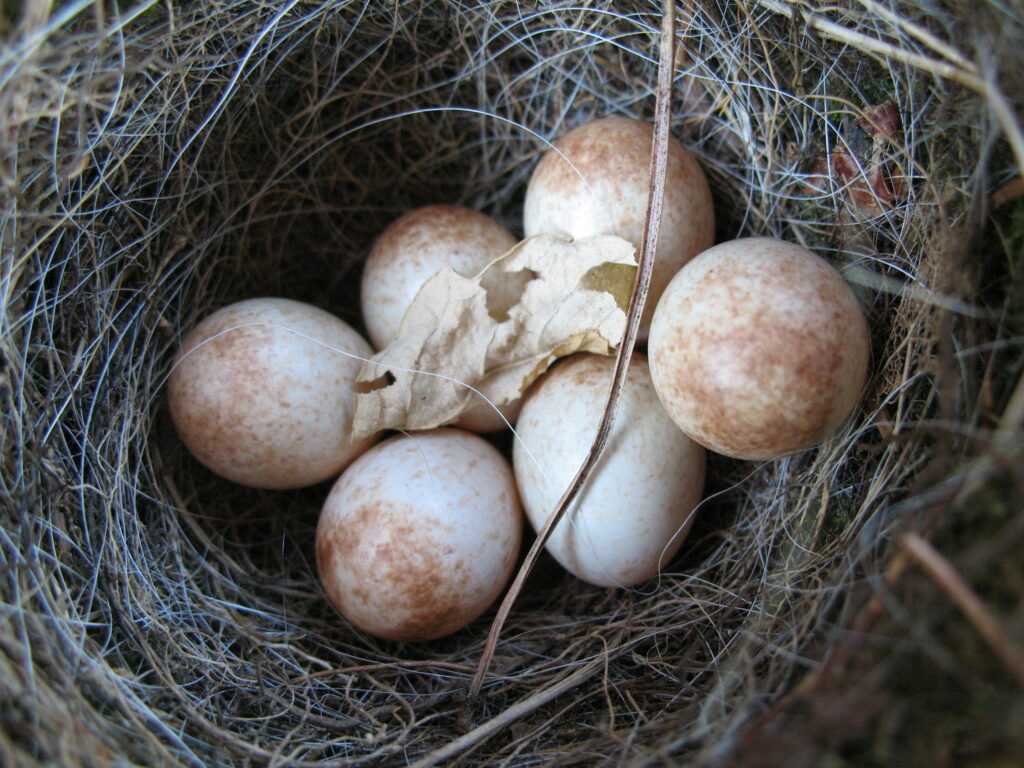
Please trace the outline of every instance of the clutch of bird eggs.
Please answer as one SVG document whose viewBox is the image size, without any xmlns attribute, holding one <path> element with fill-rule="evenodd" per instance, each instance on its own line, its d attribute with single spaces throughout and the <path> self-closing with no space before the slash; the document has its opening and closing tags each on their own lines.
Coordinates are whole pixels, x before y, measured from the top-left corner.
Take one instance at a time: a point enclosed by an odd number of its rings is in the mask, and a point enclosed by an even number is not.
<svg viewBox="0 0 1024 768">
<path fill-rule="evenodd" d="M 601 420 L 614 365 L 613 359 L 578 353 L 541 377 L 525 399 L 496 408 L 485 402 L 462 415 L 455 426 L 483 433 L 497 431 L 518 417 L 512 467 L 494 447 L 476 435 L 450 428 L 400 435 L 371 448 L 375 438 L 349 440 L 360 359 L 372 355 L 371 345 L 343 321 L 315 307 L 283 299 L 256 299 L 228 306 L 202 321 L 182 344 L 168 384 L 172 417 L 187 448 L 212 471 L 245 485 L 286 490 L 338 477 L 320 515 L 316 546 L 319 574 L 329 599 L 352 624 L 375 636 L 401 641 L 428 641 L 461 629 L 485 611 L 508 582 L 519 550 L 523 511 L 538 531 L 584 461 Z M 658 574 L 681 545 L 693 521 L 704 487 L 705 447 L 737 458 L 771 458 L 811 446 L 828 436 L 854 407 L 866 375 L 868 339 L 864 318 L 841 276 L 813 253 L 780 241 L 756 237 L 712 247 L 714 216 L 708 184 L 693 154 L 670 138 L 664 205 L 654 267 L 639 339 L 650 337 L 650 358 L 633 355 L 606 454 L 546 544 L 548 552 L 574 576 L 597 586 L 633 586 Z M 644 227 L 653 126 L 645 121 L 607 116 L 569 131 L 545 153 L 528 183 L 524 211 L 524 234 L 616 235 L 639 247 Z M 361 308 L 369 339 L 378 351 L 395 341 L 403 317 L 426 281 L 446 267 L 473 276 L 517 244 L 514 236 L 493 218 L 458 205 L 430 205 L 401 215 L 377 237 L 361 275 Z M 513 305 L 529 277 L 484 286 L 499 304 Z"/>
</svg>

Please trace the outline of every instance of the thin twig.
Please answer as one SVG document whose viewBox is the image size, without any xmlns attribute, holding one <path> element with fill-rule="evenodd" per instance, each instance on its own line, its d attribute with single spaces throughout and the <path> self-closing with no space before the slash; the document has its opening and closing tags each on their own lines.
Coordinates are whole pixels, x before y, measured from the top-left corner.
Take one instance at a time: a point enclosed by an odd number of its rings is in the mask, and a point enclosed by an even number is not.
<svg viewBox="0 0 1024 768">
<path fill-rule="evenodd" d="M 943 41 L 926 29 L 915 24 L 875 0 L 858 0 L 867 10 L 897 26 L 909 35 L 921 42 L 956 65 L 966 69 L 973 68 L 972 64 L 952 46 Z"/>
<path fill-rule="evenodd" d="M 938 60 L 907 50 L 833 22 L 816 13 L 797 9 L 782 0 L 758 0 L 760 5 L 773 12 L 791 19 L 798 17 L 809 27 L 825 36 L 850 45 L 860 50 L 872 52 L 928 72 L 942 78 L 954 81 L 985 97 L 1011 146 L 1018 169 L 1024 170 L 1024 132 L 1018 122 L 1011 104 L 997 87 L 981 76 L 975 66 L 964 67 L 954 63 Z M 949 58 L 954 58 L 950 49 L 942 52 Z M 963 62 L 963 56 L 957 56 Z"/>
<path fill-rule="evenodd" d="M 1018 176 L 995 190 L 990 197 L 989 204 L 993 209 L 1024 195 L 1024 177 Z"/>
<path fill-rule="evenodd" d="M 651 179 L 638 272 L 629 307 L 626 331 L 618 352 L 607 402 L 595 439 L 584 462 L 541 529 L 500 606 L 491 626 L 480 662 L 471 684 L 468 699 L 470 704 L 475 701 L 496 649 L 501 630 L 527 578 L 550 535 L 578 495 L 599 462 L 614 423 L 620 396 L 635 343 L 651 277 L 663 203 L 668 141 L 672 79 L 674 68 L 674 2 L 665 0 L 661 32 L 659 66 L 656 98 L 654 140 L 652 146 Z"/>
<path fill-rule="evenodd" d="M 916 532 L 908 532 L 900 538 L 901 545 L 926 571 L 968 618 L 985 641 L 1016 680 L 1019 686 L 1024 690 L 1024 651 L 1014 643 L 997 618 L 963 579 L 949 561 Z"/>
</svg>

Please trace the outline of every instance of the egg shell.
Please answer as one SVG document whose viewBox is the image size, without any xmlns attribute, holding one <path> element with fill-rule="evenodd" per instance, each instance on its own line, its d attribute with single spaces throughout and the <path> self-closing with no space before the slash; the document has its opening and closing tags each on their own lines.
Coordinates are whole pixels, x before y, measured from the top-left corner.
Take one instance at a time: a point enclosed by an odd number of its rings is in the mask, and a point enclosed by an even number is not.
<svg viewBox="0 0 1024 768">
<path fill-rule="evenodd" d="M 657 392 L 669 416 L 690 436 L 713 451 L 742 459 L 770 459 L 811 447 L 835 431 L 857 403 L 865 381 L 870 353 L 868 327 L 855 296 L 839 272 L 817 255 L 797 245 L 770 238 L 747 238 L 716 245 L 686 265 L 670 283 L 656 309 L 649 346 L 652 375 Z"/>
<path fill-rule="evenodd" d="M 580 579 L 599 586 L 632 586 L 655 575 L 678 550 L 689 530 L 702 493 L 705 474 L 705 450 L 681 433 L 665 414 L 655 394 L 644 355 L 636 354 L 631 361 L 613 430 L 603 457 L 574 506 L 570 508 L 547 542 L 547 551 L 564 567 Z M 516 427 L 520 438 L 514 446 L 514 469 L 527 517 L 538 531 L 582 464 L 597 433 L 614 368 L 614 359 L 591 355 L 575 355 L 548 372 L 528 395 Z"/>
<path fill-rule="evenodd" d="M 237 483 L 258 488 L 289 489 L 313 484 L 335 477 L 344 467 L 373 443 L 372 437 L 354 443 L 349 440 L 354 404 L 354 385 L 361 363 L 333 349 L 365 357 L 373 354 L 368 343 L 341 319 L 314 306 L 282 298 L 259 298 L 234 303 L 209 315 L 189 333 L 176 357 L 168 385 L 170 412 L 178 433 L 190 452 L 213 472 Z"/>
<path fill-rule="evenodd" d="M 402 641 L 423 641 L 445 636 L 469 624 L 489 607 L 505 587 L 517 559 L 522 533 L 522 511 L 511 468 L 498 451 L 481 437 L 451 428 L 399 435 L 376 446 L 355 461 L 334 486 L 324 506 L 317 529 L 316 550 L 319 573 L 329 599 L 352 624 L 377 637 Z"/>
<path fill-rule="evenodd" d="M 635 245 L 639 253 L 648 198 L 653 124 L 616 115 L 591 121 L 565 134 L 543 155 L 528 184 L 524 207 L 524 226 L 526 237 L 545 232 L 567 234 L 575 238 L 601 234 L 617 235 Z M 638 338 L 646 340 L 654 307 L 669 280 L 688 260 L 712 245 L 714 236 L 714 210 L 708 182 L 696 158 L 677 139 L 669 137 L 664 204 L 650 286 Z"/>
<path fill-rule="evenodd" d="M 390 224 L 376 240 L 364 267 L 361 284 L 361 304 L 368 335 L 375 349 L 380 350 L 392 343 L 398 335 L 402 319 L 425 282 L 446 266 L 465 276 L 476 276 L 492 261 L 509 251 L 518 242 L 507 229 L 487 215 L 464 207 L 451 205 L 431 205 L 407 212 Z M 456 422 L 460 427 L 486 433 L 506 428 L 506 423 L 490 405 L 482 402 Z M 487 290 L 497 291 L 496 303 L 513 304 L 526 281 L 511 279 L 504 285 L 486 285 Z M 519 409 L 514 403 L 500 408 L 510 422 L 514 422 Z"/>
</svg>

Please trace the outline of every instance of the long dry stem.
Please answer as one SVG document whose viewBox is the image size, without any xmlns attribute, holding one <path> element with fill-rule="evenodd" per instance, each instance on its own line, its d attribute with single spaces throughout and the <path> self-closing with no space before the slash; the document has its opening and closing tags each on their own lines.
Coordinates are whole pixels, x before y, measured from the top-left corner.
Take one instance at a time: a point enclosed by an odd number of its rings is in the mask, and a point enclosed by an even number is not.
<svg viewBox="0 0 1024 768">
<path fill-rule="evenodd" d="M 669 132 L 669 113 L 675 57 L 674 1 L 668 0 L 664 5 L 660 43 L 660 59 L 656 97 L 655 126 L 651 160 L 651 177 L 637 276 L 631 297 L 624 336 L 618 350 L 607 400 L 596 435 L 586 458 L 539 532 L 505 596 L 492 623 L 480 662 L 469 689 L 469 702 L 476 699 L 494 654 L 502 628 L 527 579 L 551 533 L 577 498 L 600 460 L 613 427 L 619 401 L 633 351 L 649 287 L 663 206 Z"/>
</svg>

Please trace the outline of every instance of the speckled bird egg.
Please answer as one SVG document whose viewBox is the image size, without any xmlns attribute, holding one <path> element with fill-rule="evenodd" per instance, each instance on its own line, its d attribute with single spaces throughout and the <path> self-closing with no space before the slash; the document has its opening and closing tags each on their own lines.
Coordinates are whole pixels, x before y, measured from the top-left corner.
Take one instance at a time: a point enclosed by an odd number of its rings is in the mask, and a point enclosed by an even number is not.
<svg viewBox="0 0 1024 768">
<path fill-rule="evenodd" d="M 351 465 L 334 486 L 324 506 L 317 529 L 316 550 L 319 575 L 330 600 L 351 623 L 376 637 L 402 641 L 423 641 L 443 637 L 469 624 L 490 606 L 509 580 L 519 551 L 522 529 L 522 511 L 511 468 L 498 451 L 480 436 L 449 428 L 400 435 L 375 446 Z"/>
<path fill-rule="evenodd" d="M 517 242 L 513 235 L 497 221 L 484 214 L 464 207 L 451 205 L 431 205 L 407 212 L 390 224 L 377 238 L 364 266 L 361 283 L 361 303 L 364 321 L 370 341 L 378 351 L 389 345 L 398 335 L 402 319 L 425 282 L 446 266 L 467 277 L 476 276 L 491 262 L 510 250 Z M 458 421 L 457 426 L 477 432 L 493 432 L 507 427 L 506 423 L 489 404 L 482 402 Z M 526 281 L 511 278 L 503 285 L 486 287 L 499 293 L 495 303 L 512 305 Z M 501 412 L 513 422 L 518 411 L 518 401 L 501 407 Z"/>
<path fill-rule="evenodd" d="M 188 334 L 175 360 L 168 384 L 170 412 L 178 433 L 190 452 L 212 471 L 232 481 L 257 488 L 288 489 L 314 484 L 333 477 L 374 442 L 372 437 L 353 443 L 350 439 L 354 402 L 354 385 L 361 363 L 336 349 L 365 358 L 372 354 L 369 344 L 340 318 L 311 305 L 282 298 L 258 298 L 231 304 L 206 317 Z"/>
<path fill-rule="evenodd" d="M 865 318 L 850 288 L 837 270 L 817 255 L 797 245 L 770 238 L 744 238 L 716 245 L 687 264 L 673 279 L 657 306 L 648 347 L 654 384 L 668 415 L 689 435 L 711 450 L 740 459 L 770 459 L 811 447 L 833 433 L 854 408 L 864 386 L 869 359 L 869 336 Z"/>
<path fill-rule="evenodd" d="M 575 238 L 601 234 L 618 235 L 640 249 L 648 198 L 654 124 L 620 116 L 610 116 L 587 122 L 564 135 L 543 155 L 528 184 L 524 207 L 525 236 L 548 232 L 567 234 Z M 671 278 L 688 260 L 712 245 L 714 236 L 714 210 L 708 182 L 696 158 L 676 138 L 669 138 L 664 204 L 649 292 L 638 338 L 646 339 L 655 304 Z"/>
<path fill-rule="evenodd" d="M 547 544 L 547 550 L 564 567 L 580 579 L 599 586 L 632 586 L 655 575 L 678 550 L 687 534 L 703 489 L 705 469 L 705 450 L 681 433 L 661 408 L 651 383 L 646 357 L 636 353 L 629 368 L 615 424 L 602 459 L 578 499 L 557 526 Z M 547 373 L 529 393 L 516 426 L 520 437 L 514 448 L 514 469 L 526 513 L 535 529 L 539 530 L 585 459 L 600 423 L 614 367 L 613 358 L 576 354 Z"/>
</svg>

